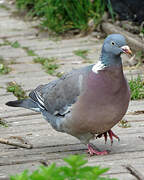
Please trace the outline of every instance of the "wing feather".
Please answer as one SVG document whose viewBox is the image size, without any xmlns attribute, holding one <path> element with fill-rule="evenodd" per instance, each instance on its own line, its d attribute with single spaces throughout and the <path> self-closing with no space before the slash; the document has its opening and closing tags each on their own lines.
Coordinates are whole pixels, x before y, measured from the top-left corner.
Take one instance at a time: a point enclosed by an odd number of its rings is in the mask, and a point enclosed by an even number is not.
<svg viewBox="0 0 144 180">
<path fill-rule="evenodd" d="M 73 70 L 72 72 L 65 75 L 58 79 L 47 84 L 38 86 L 36 89 L 31 92 L 30 92 L 29 96 L 36 102 L 40 105 L 41 108 L 45 108 L 49 113 L 56 115 L 60 115 L 64 116 L 65 114 L 69 113 L 72 105 L 73 104 L 76 102 L 78 96 L 79 96 L 83 89 L 82 87 L 84 86 L 84 80 L 88 75 L 89 71 L 91 71 L 92 67 L 92 65 L 84 68 L 82 68 L 78 70 Z"/>
</svg>

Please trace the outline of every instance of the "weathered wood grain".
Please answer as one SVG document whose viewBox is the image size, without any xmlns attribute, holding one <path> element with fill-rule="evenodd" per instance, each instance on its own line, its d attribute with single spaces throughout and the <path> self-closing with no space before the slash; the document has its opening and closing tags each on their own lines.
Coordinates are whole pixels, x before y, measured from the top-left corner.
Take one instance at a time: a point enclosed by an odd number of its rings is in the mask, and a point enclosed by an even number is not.
<svg viewBox="0 0 144 180">
<path fill-rule="evenodd" d="M 80 143 L 76 138 L 66 134 L 57 132 L 44 120 L 41 114 L 20 108 L 10 108 L 4 104 L 8 101 L 17 99 L 10 93 L 6 92 L 7 83 L 11 81 L 15 81 L 21 85 L 27 93 L 40 84 L 44 84 L 56 79 L 56 77 L 48 75 L 42 68 L 40 64 L 33 63 L 33 56 L 29 56 L 22 47 L 26 47 L 33 50 L 34 52 L 43 57 L 58 57 L 58 62 L 60 65 L 59 71 L 67 72 L 73 69 L 88 65 L 88 63 L 84 64 L 82 58 L 75 55 L 73 51 L 81 49 L 89 49 L 88 58 L 94 62 L 98 61 L 103 40 L 101 40 L 94 38 L 90 35 L 85 37 L 74 37 L 71 39 L 62 39 L 55 41 L 49 38 L 49 36 L 35 36 L 40 33 L 37 28 L 32 28 L 32 24 L 37 24 L 34 22 L 26 22 L 19 18 L 10 15 L 15 9 L 12 4 L 9 11 L 0 8 L 0 43 L 3 43 L 5 38 L 11 42 L 18 41 L 21 47 L 17 48 L 14 48 L 10 46 L 0 46 L 0 54 L 8 64 L 12 59 L 17 63 L 8 65 L 13 69 L 9 74 L 0 76 L 0 118 L 7 123 L 8 127 L 0 126 L 0 138 L 9 138 L 12 136 L 16 136 L 24 138 L 33 145 L 32 149 L 21 148 L 3 144 L 0 144 L 0 180 L 8 180 L 10 174 L 13 175 L 21 172 L 25 169 L 29 169 L 31 172 L 44 162 L 49 165 L 54 162 L 60 165 L 65 163 L 61 160 L 65 157 L 71 154 L 85 154 L 86 146 Z M 97 156 L 91 157 L 87 154 L 88 164 L 91 165 L 99 165 L 103 167 L 110 167 L 110 171 L 105 174 L 111 177 L 115 177 L 121 180 L 134 180 L 139 179 L 126 167 L 128 166 L 134 168 L 135 172 L 143 176 L 144 148 L 144 113 L 141 112 L 144 110 L 144 100 L 139 101 L 131 101 L 128 112 L 124 118 L 130 123 L 131 127 L 127 128 L 122 128 L 116 125 L 113 129 L 121 139 L 120 142 L 114 141 L 113 146 L 111 146 L 109 139 L 106 145 L 103 138 L 93 141 L 97 149 L 102 150 L 106 149 L 110 151 L 109 155 L 103 156 Z M 129 72 L 129 68 L 125 67 L 125 73 L 128 79 L 135 77 L 140 73 L 142 74 L 144 70 L 138 69 L 134 69 Z"/>
</svg>

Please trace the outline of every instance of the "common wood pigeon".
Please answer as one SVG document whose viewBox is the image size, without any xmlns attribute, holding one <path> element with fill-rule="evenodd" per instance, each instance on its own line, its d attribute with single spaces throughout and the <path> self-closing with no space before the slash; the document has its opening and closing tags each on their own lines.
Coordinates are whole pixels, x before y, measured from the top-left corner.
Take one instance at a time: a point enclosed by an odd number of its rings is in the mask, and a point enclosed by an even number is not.
<svg viewBox="0 0 144 180">
<path fill-rule="evenodd" d="M 6 105 L 16 107 L 22 107 L 36 111 L 41 112 L 43 116 L 51 125 L 55 130 L 62 132 L 67 133 L 79 139 L 83 143 L 87 145 L 89 155 L 103 155 L 108 153 L 107 151 L 103 151 L 99 152 L 89 143 L 90 139 L 94 138 L 95 136 L 100 137 L 103 135 L 106 142 L 107 138 L 108 134 L 112 143 L 113 141 L 113 137 L 120 139 L 112 132 L 111 128 L 115 125 L 122 119 L 125 114 L 127 110 L 130 98 L 130 93 L 128 85 L 123 73 L 122 60 L 120 56 L 123 53 L 130 54 L 132 53 L 130 49 L 126 44 L 125 38 L 119 34 L 110 34 L 105 40 L 102 48 L 101 55 L 97 64 L 92 65 L 81 68 L 77 70 L 74 70 L 58 79 L 47 84 L 38 86 L 37 88 L 30 92 L 28 99 L 12 101 L 7 102 Z"/>
</svg>

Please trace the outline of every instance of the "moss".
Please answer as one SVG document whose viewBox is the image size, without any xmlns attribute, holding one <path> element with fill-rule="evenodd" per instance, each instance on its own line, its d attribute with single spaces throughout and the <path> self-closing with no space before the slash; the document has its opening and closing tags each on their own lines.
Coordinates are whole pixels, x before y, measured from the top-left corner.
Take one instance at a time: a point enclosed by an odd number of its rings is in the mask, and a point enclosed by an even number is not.
<svg viewBox="0 0 144 180">
<path fill-rule="evenodd" d="M 2 75 L 7 74 L 11 71 L 11 67 L 10 69 L 4 60 L 3 57 L 0 57 L 0 74 Z"/>
<path fill-rule="evenodd" d="M 26 52 L 28 56 L 37 56 L 37 54 L 32 50 L 28 48 L 30 47 L 22 47 Z"/>
<path fill-rule="evenodd" d="M 79 56 L 85 60 L 89 59 L 87 57 L 89 50 L 77 50 L 72 52 L 74 53 L 74 54 L 78 56 Z"/>
<path fill-rule="evenodd" d="M 14 96 L 15 96 L 19 99 L 18 100 L 27 98 L 27 97 L 26 93 L 20 85 L 13 81 L 11 82 L 9 82 L 7 86 L 7 92 L 12 92 Z"/>
<path fill-rule="evenodd" d="M 48 74 L 52 75 L 56 75 L 56 71 L 59 67 L 58 63 L 57 65 L 56 63 L 57 59 L 52 57 L 52 58 L 37 57 L 36 59 L 35 57 L 33 61 L 36 63 L 38 63 L 42 64 L 42 66 Z"/>
</svg>

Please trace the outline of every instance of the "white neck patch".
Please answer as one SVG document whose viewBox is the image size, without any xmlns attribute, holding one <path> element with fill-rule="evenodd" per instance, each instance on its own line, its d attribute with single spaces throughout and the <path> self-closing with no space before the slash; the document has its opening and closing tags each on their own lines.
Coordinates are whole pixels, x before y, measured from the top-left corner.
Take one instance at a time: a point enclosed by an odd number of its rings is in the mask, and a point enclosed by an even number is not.
<svg viewBox="0 0 144 180">
<path fill-rule="evenodd" d="M 92 71 L 97 74 L 99 70 L 100 70 L 104 69 L 105 65 L 100 61 L 97 61 L 99 62 L 92 67 Z"/>
</svg>

